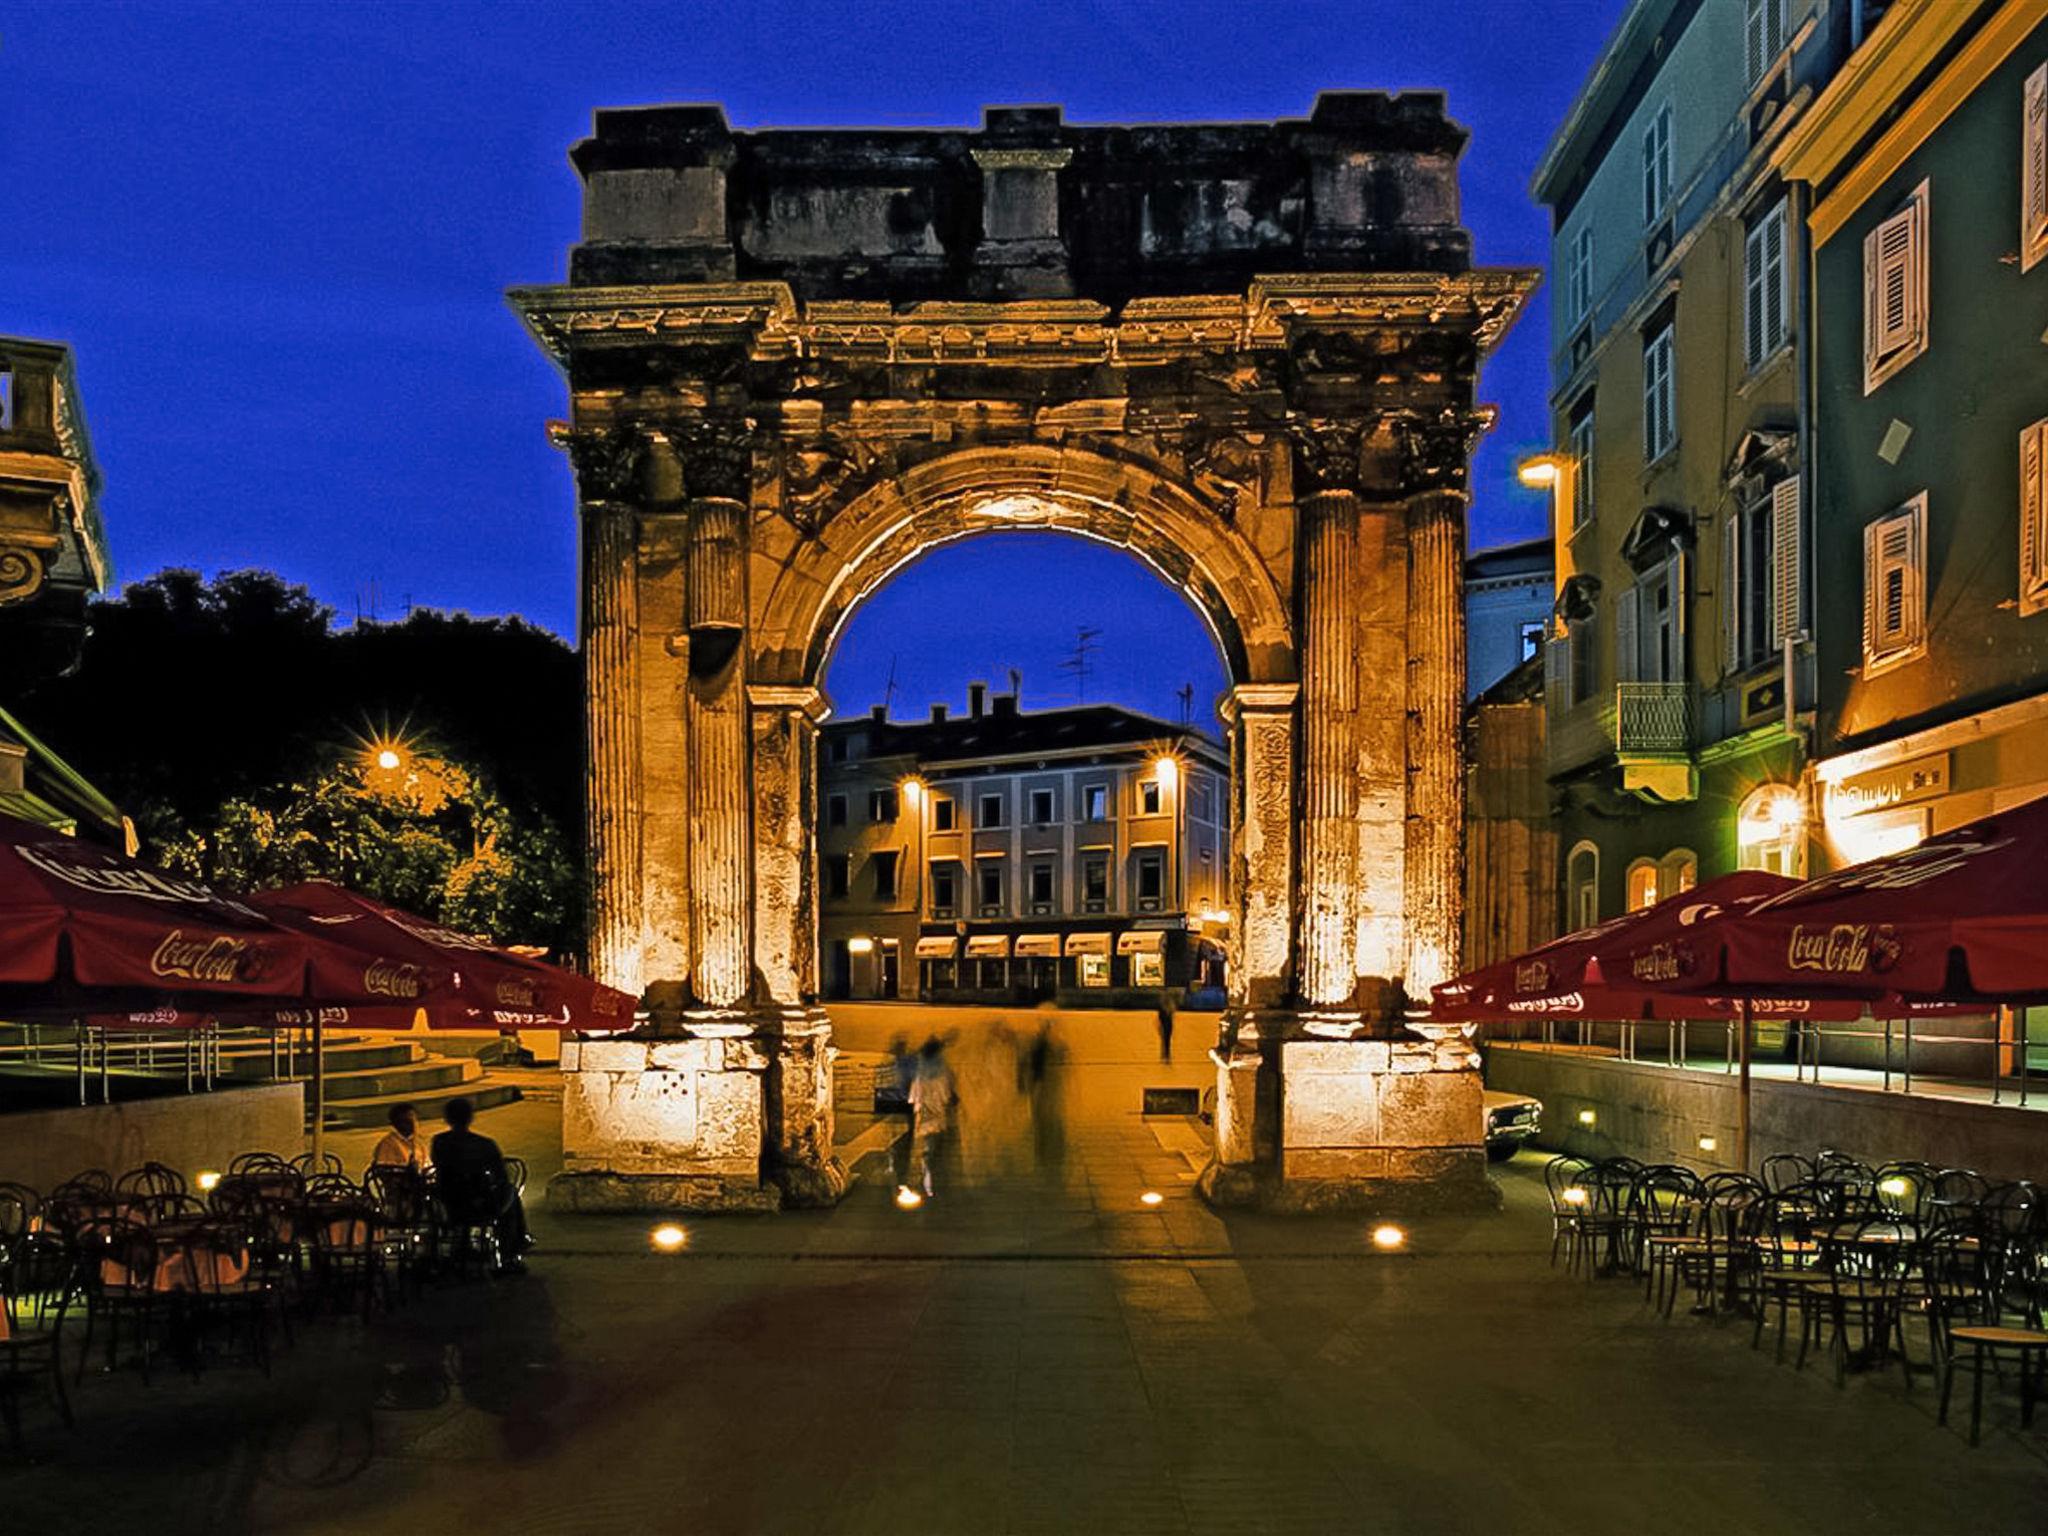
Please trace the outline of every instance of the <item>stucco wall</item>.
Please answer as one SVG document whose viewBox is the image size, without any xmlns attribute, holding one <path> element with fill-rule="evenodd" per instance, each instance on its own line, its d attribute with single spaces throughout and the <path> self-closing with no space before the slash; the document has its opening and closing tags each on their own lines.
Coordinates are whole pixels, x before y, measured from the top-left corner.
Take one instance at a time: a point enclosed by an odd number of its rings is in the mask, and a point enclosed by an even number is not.
<svg viewBox="0 0 2048 1536">
<path fill-rule="evenodd" d="M 132 1102 L 0 1115 L 0 1180 L 23 1183 L 43 1193 L 84 1169 L 100 1169 L 116 1176 L 149 1161 L 161 1162 L 191 1177 L 201 1170 L 221 1171 L 239 1153 L 266 1149 L 291 1157 L 305 1145 L 303 1085 L 287 1082 Z"/>
<path fill-rule="evenodd" d="M 1584 1156 L 1628 1155 L 1647 1162 L 1676 1162 L 1703 1169 L 1732 1165 L 1736 1143 L 1737 1089 L 1735 1076 L 1496 1046 L 1487 1051 L 1487 1086 L 1536 1096 L 1544 1105 L 1539 1146 Z M 2048 1111 L 1850 1088 L 1754 1079 L 1751 1098 L 1753 1166 L 1778 1152 L 1812 1153 L 1830 1147 L 1875 1163 L 1917 1158 L 1943 1166 L 1973 1168 L 1993 1180 L 2048 1177 Z M 1595 1111 L 1596 1125 L 1583 1128 L 1576 1117 L 1584 1108 Z M 1714 1154 L 1698 1149 L 1702 1135 L 1717 1139 Z"/>
</svg>

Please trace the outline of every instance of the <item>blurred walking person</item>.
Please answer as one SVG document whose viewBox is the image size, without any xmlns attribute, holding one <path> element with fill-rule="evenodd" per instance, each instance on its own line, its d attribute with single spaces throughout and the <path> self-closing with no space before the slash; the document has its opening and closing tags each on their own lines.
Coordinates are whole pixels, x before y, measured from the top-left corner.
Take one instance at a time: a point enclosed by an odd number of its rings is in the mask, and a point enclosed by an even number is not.
<svg viewBox="0 0 2048 1536">
<path fill-rule="evenodd" d="M 913 1146 L 925 1197 L 935 1195 L 934 1166 L 948 1154 L 954 1136 L 957 1093 L 953 1073 L 945 1059 L 943 1043 L 937 1035 L 929 1037 L 919 1052 L 918 1071 L 910 1092 L 913 1121 Z"/>
<path fill-rule="evenodd" d="M 1156 1009 L 1157 1027 L 1160 1045 L 1160 1062 L 1169 1064 L 1172 1059 L 1172 1043 L 1175 1020 L 1175 1001 L 1171 992 L 1162 993 Z"/>
</svg>

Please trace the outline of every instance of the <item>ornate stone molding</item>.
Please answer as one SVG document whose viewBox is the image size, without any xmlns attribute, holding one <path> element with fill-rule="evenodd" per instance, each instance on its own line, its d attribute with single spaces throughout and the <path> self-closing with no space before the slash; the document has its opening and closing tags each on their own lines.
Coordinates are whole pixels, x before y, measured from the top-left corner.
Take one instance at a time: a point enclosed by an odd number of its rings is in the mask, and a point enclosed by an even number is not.
<svg viewBox="0 0 2048 1536">
<path fill-rule="evenodd" d="M 1288 431 L 1294 454 L 1296 498 L 1322 493 L 1360 490 L 1366 478 L 1364 470 L 1366 439 L 1370 423 L 1353 420 L 1343 421 L 1304 419 L 1290 424 Z"/>
<path fill-rule="evenodd" d="M 748 422 L 699 419 L 677 422 L 667 421 L 649 431 L 651 440 L 672 454 L 679 473 L 682 496 L 691 500 L 711 498 L 748 503 L 754 476 L 755 436 Z"/>
<path fill-rule="evenodd" d="M 577 480 L 579 498 L 585 503 L 622 500 L 630 498 L 647 445 L 644 435 L 635 427 L 597 428 L 578 428 L 557 420 L 548 424 L 549 440 L 567 453 Z"/>
<path fill-rule="evenodd" d="M 1399 450 L 1399 474 L 1401 489 L 1407 495 L 1437 492 L 1464 494 L 1471 456 L 1481 438 L 1492 428 L 1498 414 L 1492 406 L 1483 406 L 1469 411 L 1447 410 L 1431 418 L 1407 413 L 1394 419 L 1393 434 Z"/>
<path fill-rule="evenodd" d="M 0 605 L 29 599 L 39 591 L 45 579 L 46 569 L 42 555 L 35 549 L 18 545 L 0 545 Z"/>
</svg>

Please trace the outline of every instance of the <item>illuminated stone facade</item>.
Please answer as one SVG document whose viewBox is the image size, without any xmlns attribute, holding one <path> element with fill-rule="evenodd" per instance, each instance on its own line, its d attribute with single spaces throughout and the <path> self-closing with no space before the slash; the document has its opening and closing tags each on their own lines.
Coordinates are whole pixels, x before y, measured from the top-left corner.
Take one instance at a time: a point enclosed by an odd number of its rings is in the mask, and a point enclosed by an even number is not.
<svg viewBox="0 0 2048 1536">
<path fill-rule="evenodd" d="M 600 975 L 647 998 L 647 1039 L 567 1049 L 564 1200 L 589 1204 L 723 1204 L 832 1198 L 829 1027 L 818 998 L 815 761 L 823 669 L 833 639 L 860 600 L 931 544 L 994 529 L 1062 529 L 1129 549 L 1205 616 L 1228 666 L 1234 774 L 1231 999 L 1220 1046 L 1214 1198 L 1288 1204 L 1483 1194 L 1475 1058 L 1466 1045 L 1403 1026 L 1402 999 L 1457 969 L 1460 920 L 1463 511 L 1468 454 L 1490 417 L 1472 398 L 1477 365 L 1534 285 L 1531 273 L 1472 268 L 1455 173 L 1465 137 L 1434 95 L 1326 94 L 1304 122 L 1109 129 L 1066 125 L 1055 108 L 991 109 L 980 130 L 733 132 L 715 107 L 605 112 L 572 157 L 585 182 L 585 223 L 566 286 L 515 291 L 511 301 L 568 375 L 572 417 L 556 430 L 579 476 L 590 722 L 594 955 Z M 731 1156 L 754 1126 L 759 1167 Z"/>
</svg>

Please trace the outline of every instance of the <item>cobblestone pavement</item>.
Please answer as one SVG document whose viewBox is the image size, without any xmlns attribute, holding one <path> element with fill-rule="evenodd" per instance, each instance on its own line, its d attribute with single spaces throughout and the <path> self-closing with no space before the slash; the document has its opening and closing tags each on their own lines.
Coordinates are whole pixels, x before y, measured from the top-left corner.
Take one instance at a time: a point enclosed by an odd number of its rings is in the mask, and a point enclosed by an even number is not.
<svg viewBox="0 0 2048 1536">
<path fill-rule="evenodd" d="M 1413 1221 L 1404 1251 L 1378 1253 L 1357 1220 L 1217 1218 L 1192 1197 L 1189 1127 L 1135 1114 L 1140 1086 L 1202 1077 L 1193 1059 L 1164 1070 L 1135 1059 L 1069 1062 L 1062 1158 L 1044 1168 L 1002 1054 L 960 1042 L 970 1133 L 960 1166 L 929 1205 L 900 1211 L 885 1181 L 863 1183 L 835 1212 L 691 1222 L 680 1254 L 654 1253 L 645 1220 L 536 1217 L 543 1245 L 527 1280 L 436 1289 L 388 1319 L 307 1326 L 272 1378 L 225 1367 L 198 1379 L 87 1376 L 75 1437 L 31 1409 L 36 1465 L 0 1462 L 7 1529 L 307 1532 L 1061 1532 L 1922 1532 L 2038 1530 L 2048 1486 L 2048 1429 L 2019 1430 L 2011 1393 L 1994 1402 L 1982 1448 L 1935 1424 L 1930 1381 L 1795 1371 L 1749 1349 L 1746 1327 L 1651 1314 L 1633 1286 L 1552 1271 L 1537 1159 L 1507 1166 L 1503 1215 Z M 528 1103 L 486 1116 L 485 1127 L 545 1169 L 552 1106 Z"/>
</svg>

